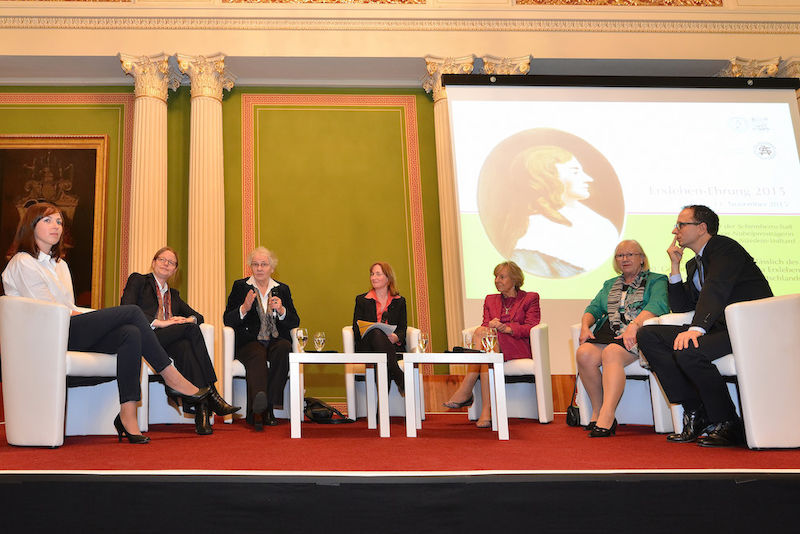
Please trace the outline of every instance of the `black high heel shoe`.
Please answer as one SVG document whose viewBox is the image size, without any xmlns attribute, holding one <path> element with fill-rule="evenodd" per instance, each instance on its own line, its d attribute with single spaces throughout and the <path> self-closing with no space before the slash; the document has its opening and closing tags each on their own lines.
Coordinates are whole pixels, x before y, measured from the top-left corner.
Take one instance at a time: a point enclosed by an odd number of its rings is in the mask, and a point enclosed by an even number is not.
<svg viewBox="0 0 800 534">
<path fill-rule="evenodd" d="M 615 418 L 610 428 L 604 428 L 597 426 L 590 431 L 589 436 L 591 438 L 599 438 L 610 437 L 614 435 L 616 431 L 617 425 L 617 421 Z"/>
<path fill-rule="evenodd" d="M 145 444 L 150 442 L 150 438 L 146 436 L 139 434 L 130 434 L 125 428 L 122 422 L 119 413 L 114 420 L 114 425 L 116 430 L 118 434 L 118 441 L 121 442 L 124 436 L 131 444 Z"/>
<path fill-rule="evenodd" d="M 168 395 L 180 398 L 184 401 L 193 404 L 197 404 L 201 402 L 207 398 L 211 393 L 211 389 L 207 386 L 198 389 L 198 392 L 192 395 L 186 395 L 179 392 L 170 387 L 165 384 L 165 389 Z"/>
<path fill-rule="evenodd" d="M 596 428 L 596 421 L 590 421 L 587 425 L 582 427 L 584 429 L 582 430 L 590 431 Z"/>
<path fill-rule="evenodd" d="M 448 401 L 443 403 L 443 406 L 452 409 L 459 409 L 459 408 L 472 406 L 475 398 L 471 395 L 466 401 L 462 402 Z"/>
</svg>

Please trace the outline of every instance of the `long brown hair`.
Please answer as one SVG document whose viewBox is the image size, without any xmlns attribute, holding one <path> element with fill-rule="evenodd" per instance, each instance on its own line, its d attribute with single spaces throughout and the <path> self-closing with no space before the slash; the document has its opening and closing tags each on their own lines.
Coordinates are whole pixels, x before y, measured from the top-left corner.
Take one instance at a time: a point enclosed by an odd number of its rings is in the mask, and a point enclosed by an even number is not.
<svg viewBox="0 0 800 534">
<path fill-rule="evenodd" d="M 391 296 L 396 296 L 400 294 L 396 286 L 396 279 L 392 268 L 389 263 L 383 262 L 374 262 L 370 267 L 370 274 L 374 266 L 380 266 L 383 272 L 388 280 L 388 291 Z"/>
<path fill-rule="evenodd" d="M 60 241 L 54 245 L 50 252 L 51 257 L 58 261 L 66 256 L 66 249 L 71 248 L 64 215 L 55 205 L 45 202 L 39 202 L 28 207 L 18 225 L 15 236 L 7 255 L 9 260 L 18 252 L 26 252 L 35 258 L 38 257 L 40 250 L 35 241 L 35 226 L 44 218 L 53 214 L 59 215 L 62 219 L 63 230 Z"/>
</svg>

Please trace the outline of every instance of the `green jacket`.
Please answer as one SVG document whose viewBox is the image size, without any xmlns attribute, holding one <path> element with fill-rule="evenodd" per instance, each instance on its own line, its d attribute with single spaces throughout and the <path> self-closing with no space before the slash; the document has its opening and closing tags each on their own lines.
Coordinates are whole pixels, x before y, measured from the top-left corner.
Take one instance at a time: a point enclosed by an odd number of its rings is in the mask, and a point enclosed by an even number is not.
<svg viewBox="0 0 800 534">
<path fill-rule="evenodd" d="M 642 311 L 648 311 L 652 313 L 656 316 L 659 316 L 669 312 L 669 305 L 667 295 L 668 279 L 665 275 L 650 272 L 647 277 L 647 282 L 644 293 L 643 298 L 645 305 Z M 618 276 L 604 282 L 603 287 L 586 308 L 584 313 L 590 313 L 595 319 L 595 330 L 601 327 L 607 319 L 608 315 L 607 305 L 608 299 L 608 295 L 614 283 L 619 278 Z"/>
</svg>

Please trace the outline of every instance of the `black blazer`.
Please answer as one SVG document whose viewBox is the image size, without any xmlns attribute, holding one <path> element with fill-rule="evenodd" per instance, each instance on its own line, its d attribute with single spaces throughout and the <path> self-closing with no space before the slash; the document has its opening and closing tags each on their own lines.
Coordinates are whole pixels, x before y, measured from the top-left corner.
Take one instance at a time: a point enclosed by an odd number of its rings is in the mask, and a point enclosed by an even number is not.
<svg viewBox="0 0 800 534">
<path fill-rule="evenodd" d="M 233 328 L 235 332 L 235 345 L 236 349 L 249 342 L 256 341 L 261 325 L 255 301 L 250 310 L 245 314 L 244 318 L 240 318 L 239 309 L 249 291 L 256 288 L 246 283 L 247 278 L 234 281 L 228 300 L 223 319 L 225 325 Z M 291 329 L 298 327 L 301 322 L 293 303 L 290 290 L 288 285 L 279 282 L 275 288 L 276 296 L 280 298 L 286 310 L 286 314 L 283 320 L 277 319 L 276 324 L 280 337 L 291 342 Z"/>
<path fill-rule="evenodd" d="M 155 318 L 159 307 L 158 288 L 155 278 L 152 273 L 145 275 L 138 273 L 132 273 L 128 279 L 121 298 L 120 305 L 130 304 L 139 306 L 148 320 L 151 323 Z M 202 324 L 205 318 L 181 299 L 178 290 L 169 287 L 172 315 L 186 317 L 195 316 L 198 324 Z"/>
<path fill-rule="evenodd" d="M 691 325 L 701 327 L 708 332 L 715 327 L 726 328 L 724 312 L 726 306 L 733 303 L 769 297 L 773 295 L 768 282 L 754 260 L 738 242 L 726 236 L 716 235 L 709 240 L 703 252 L 702 258 L 705 277 L 701 291 L 697 290 L 693 282 L 694 275 L 698 268 L 696 256 L 686 263 L 687 281 L 668 285 L 668 296 L 671 309 L 676 312 L 696 311 Z"/>
<path fill-rule="evenodd" d="M 395 333 L 398 337 L 398 345 L 404 348 L 406 335 L 407 323 L 406 303 L 405 298 L 401 296 L 392 300 L 387 308 L 382 315 L 382 322 L 397 326 Z M 366 298 L 367 293 L 356 296 L 353 320 L 353 330 L 355 338 L 355 346 L 358 351 L 361 340 L 361 336 L 357 323 L 358 320 L 374 322 L 377 322 L 377 314 L 375 301 L 371 299 Z"/>
</svg>

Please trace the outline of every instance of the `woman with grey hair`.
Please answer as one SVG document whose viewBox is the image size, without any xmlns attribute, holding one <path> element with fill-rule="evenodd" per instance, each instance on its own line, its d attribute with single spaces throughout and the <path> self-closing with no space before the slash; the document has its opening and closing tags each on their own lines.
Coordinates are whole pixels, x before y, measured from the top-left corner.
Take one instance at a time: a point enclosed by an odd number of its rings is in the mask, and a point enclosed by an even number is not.
<svg viewBox="0 0 800 534">
<path fill-rule="evenodd" d="M 246 370 L 247 394 L 247 422 L 253 424 L 256 430 L 263 430 L 264 423 L 271 426 L 278 424 L 273 413 L 274 408 L 281 408 L 283 403 L 283 392 L 288 376 L 288 359 L 291 348 L 290 330 L 299 326 L 300 320 L 293 303 L 289 287 L 271 278 L 278 261 L 272 252 L 263 247 L 258 247 L 249 254 L 248 261 L 252 274 L 249 278 L 237 280 L 233 283 L 223 318 L 226 326 L 232 327 L 235 333 L 235 358 L 242 362 Z"/>
</svg>

